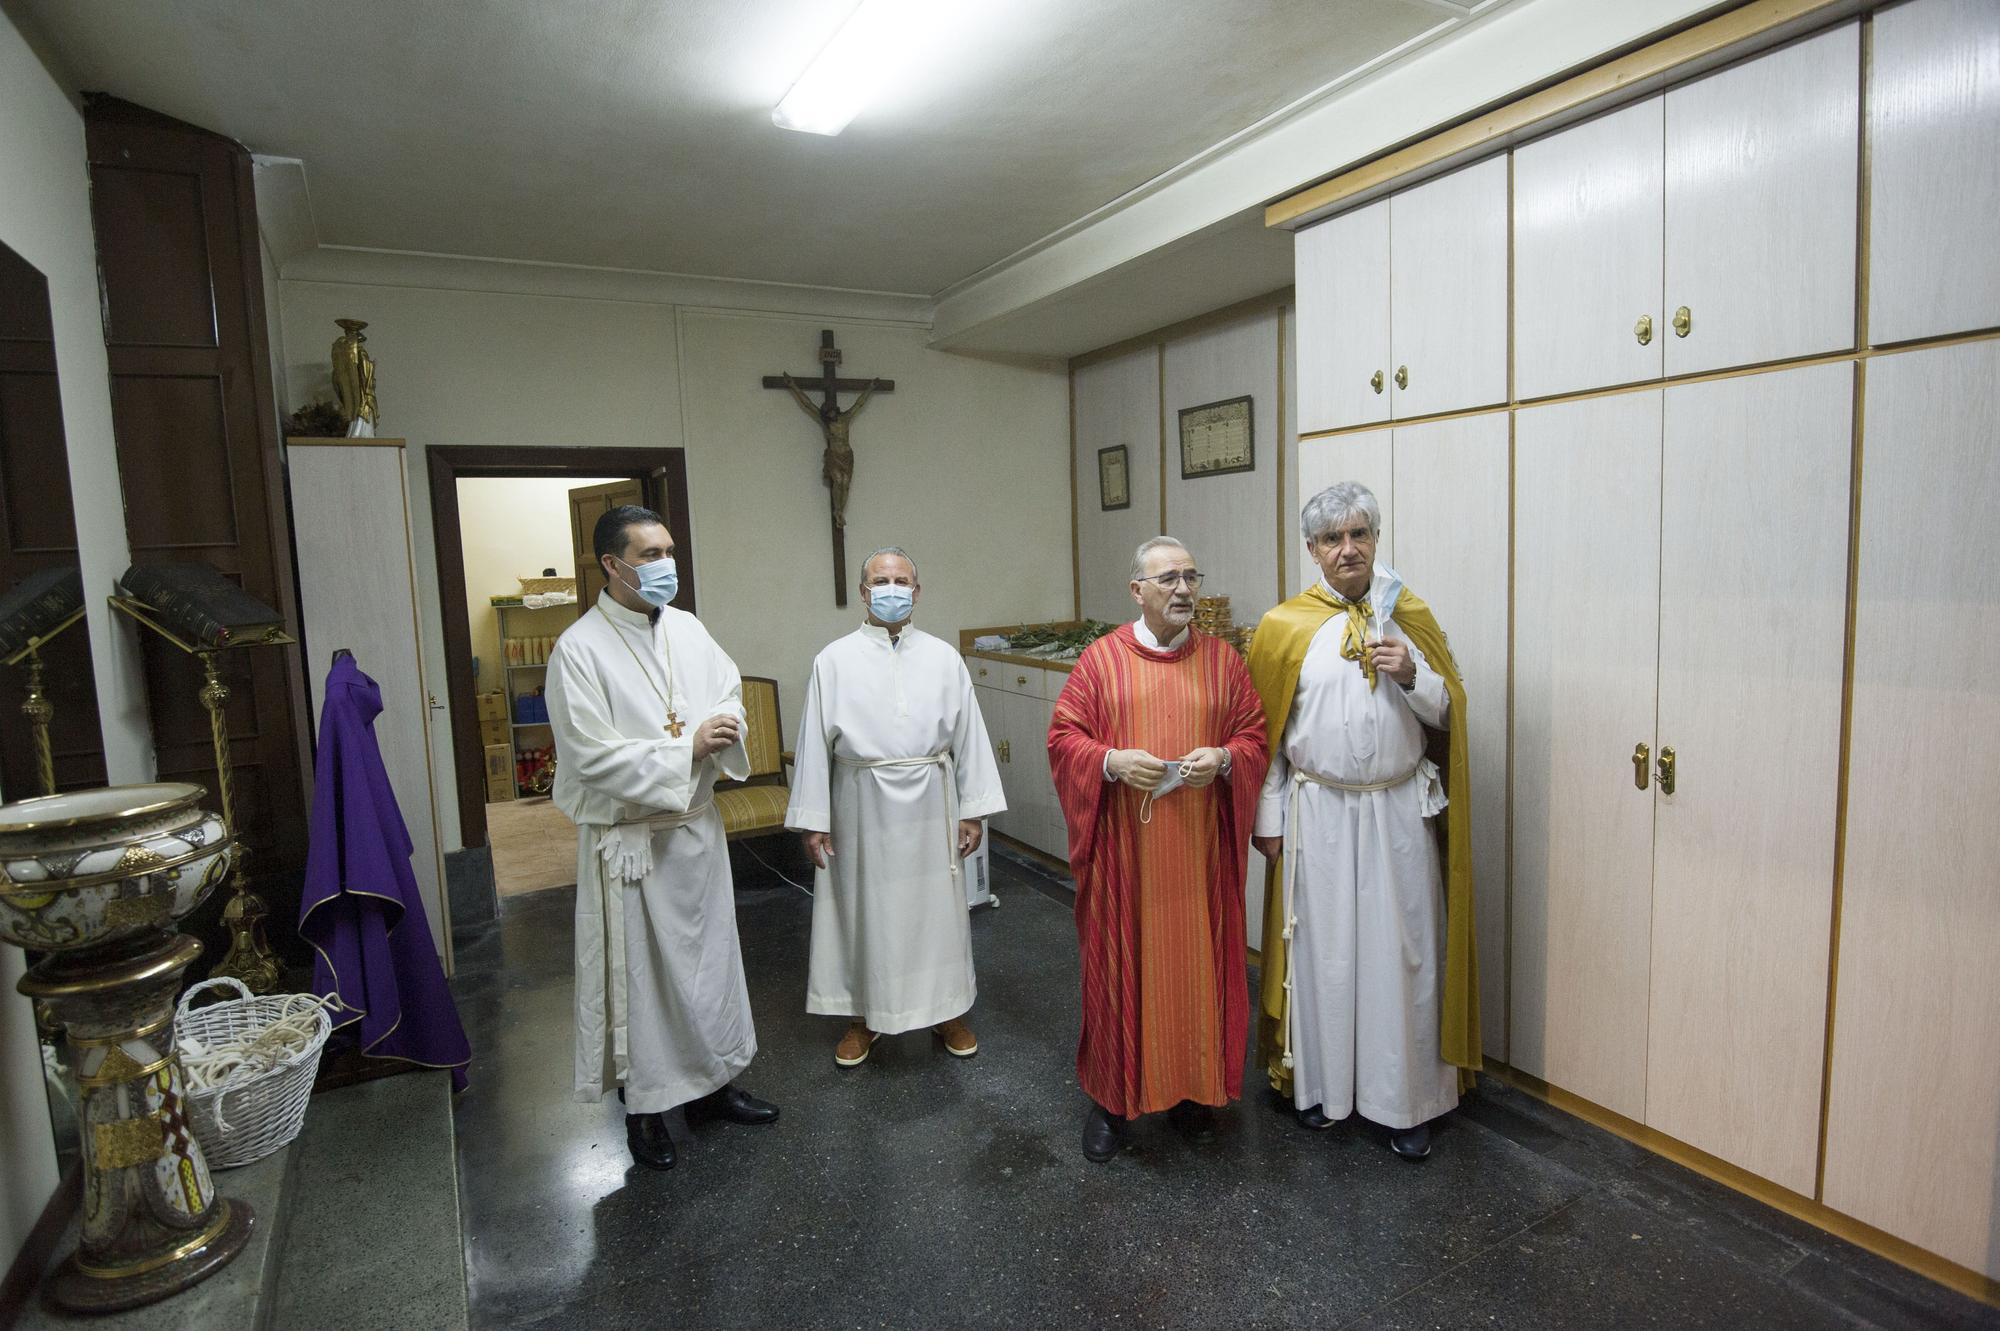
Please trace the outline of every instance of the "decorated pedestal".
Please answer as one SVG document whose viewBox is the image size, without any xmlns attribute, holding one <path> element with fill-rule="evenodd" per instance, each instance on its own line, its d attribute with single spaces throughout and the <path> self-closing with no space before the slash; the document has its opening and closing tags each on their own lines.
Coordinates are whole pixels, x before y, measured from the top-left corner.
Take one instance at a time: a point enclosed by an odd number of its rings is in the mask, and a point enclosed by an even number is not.
<svg viewBox="0 0 2000 1331">
<path fill-rule="evenodd" d="M 156 784 L 76 792 L 0 806 L 0 941 L 47 954 L 17 985 L 63 1027 L 82 1094 L 83 1201 L 79 1249 L 62 1263 L 47 1292 L 51 1302 L 73 1311 L 100 1312 L 143 1305 L 185 1289 L 228 1263 L 248 1238 L 252 1217 L 246 1204 L 219 1198 L 190 1124 L 173 1034 L 174 1002 L 184 969 L 200 955 L 201 945 L 171 928 L 228 877 L 236 848 L 223 818 L 200 808 L 201 786 Z"/>
</svg>

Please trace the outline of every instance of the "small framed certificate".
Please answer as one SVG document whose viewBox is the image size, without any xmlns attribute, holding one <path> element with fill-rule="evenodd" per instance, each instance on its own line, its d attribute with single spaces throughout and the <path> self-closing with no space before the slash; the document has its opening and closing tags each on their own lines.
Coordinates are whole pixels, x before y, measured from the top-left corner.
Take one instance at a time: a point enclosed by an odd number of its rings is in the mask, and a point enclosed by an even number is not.
<svg viewBox="0 0 2000 1331">
<path fill-rule="evenodd" d="M 1097 450 L 1100 490 L 1100 504 L 1102 512 L 1130 508 L 1128 454 L 1126 445 L 1117 445 Z"/>
<path fill-rule="evenodd" d="M 1185 479 L 1223 475 L 1254 470 L 1251 396 L 1243 396 L 1183 409 L 1179 413 L 1181 476 Z"/>
</svg>

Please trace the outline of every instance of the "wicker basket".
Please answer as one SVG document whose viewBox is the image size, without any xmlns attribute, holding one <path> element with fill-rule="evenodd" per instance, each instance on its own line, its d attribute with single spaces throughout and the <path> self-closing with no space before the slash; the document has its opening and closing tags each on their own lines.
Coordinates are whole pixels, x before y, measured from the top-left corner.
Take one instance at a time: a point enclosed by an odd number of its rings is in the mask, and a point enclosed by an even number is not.
<svg viewBox="0 0 2000 1331">
<path fill-rule="evenodd" d="M 264 1071 L 236 1070 L 215 1087 L 187 1092 L 194 1132 L 210 1168 L 224 1169 L 249 1164 L 289 1144 L 300 1132 L 322 1051 L 333 1027 L 323 999 L 311 994 L 286 994 L 258 997 L 233 977 L 216 977 L 190 987 L 178 1002 L 175 1043 L 182 1048 L 191 1038 L 206 1047 L 254 1035 L 286 1016 L 310 1009 L 315 1014 L 314 1032 L 304 1048 Z M 234 990 L 239 996 L 195 1011 L 189 1006 L 197 996 L 211 990 Z"/>
<path fill-rule="evenodd" d="M 575 578 L 537 576 L 518 578 L 522 594 L 566 593 L 574 595 L 576 591 L 576 582 Z"/>
</svg>

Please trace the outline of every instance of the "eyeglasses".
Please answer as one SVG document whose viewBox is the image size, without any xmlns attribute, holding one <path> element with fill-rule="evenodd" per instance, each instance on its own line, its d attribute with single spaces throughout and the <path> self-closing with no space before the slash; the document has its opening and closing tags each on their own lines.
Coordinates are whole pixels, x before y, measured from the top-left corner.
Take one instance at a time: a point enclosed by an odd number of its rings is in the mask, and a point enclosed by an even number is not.
<svg viewBox="0 0 2000 1331">
<path fill-rule="evenodd" d="M 1168 591 L 1172 591 L 1177 585 L 1184 584 L 1190 590 L 1197 590 L 1202 584 L 1204 575 L 1196 569 L 1195 570 L 1173 571 L 1149 577 L 1139 577 L 1136 581 L 1151 582 Z"/>
</svg>

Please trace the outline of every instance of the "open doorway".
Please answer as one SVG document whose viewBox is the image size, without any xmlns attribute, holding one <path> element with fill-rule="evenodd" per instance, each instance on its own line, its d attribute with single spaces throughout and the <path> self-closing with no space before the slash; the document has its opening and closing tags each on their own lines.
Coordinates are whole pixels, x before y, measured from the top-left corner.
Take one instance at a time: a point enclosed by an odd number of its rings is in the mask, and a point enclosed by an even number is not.
<svg viewBox="0 0 2000 1331">
<path fill-rule="evenodd" d="M 694 612 L 695 569 L 682 450 L 650 449 L 471 446 L 428 449 L 428 453 L 461 840 L 465 847 L 491 846 L 501 890 L 519 891 L 574 882 L 574 829 L 544 798 L 552 744 L 540 695 L 548 646 L 604 585 L 589 543 L 596 518 L 616 503 L 639 502 L 662 512 L 675 535 L 682 581 L 675 607 Z"/>
</svg>

